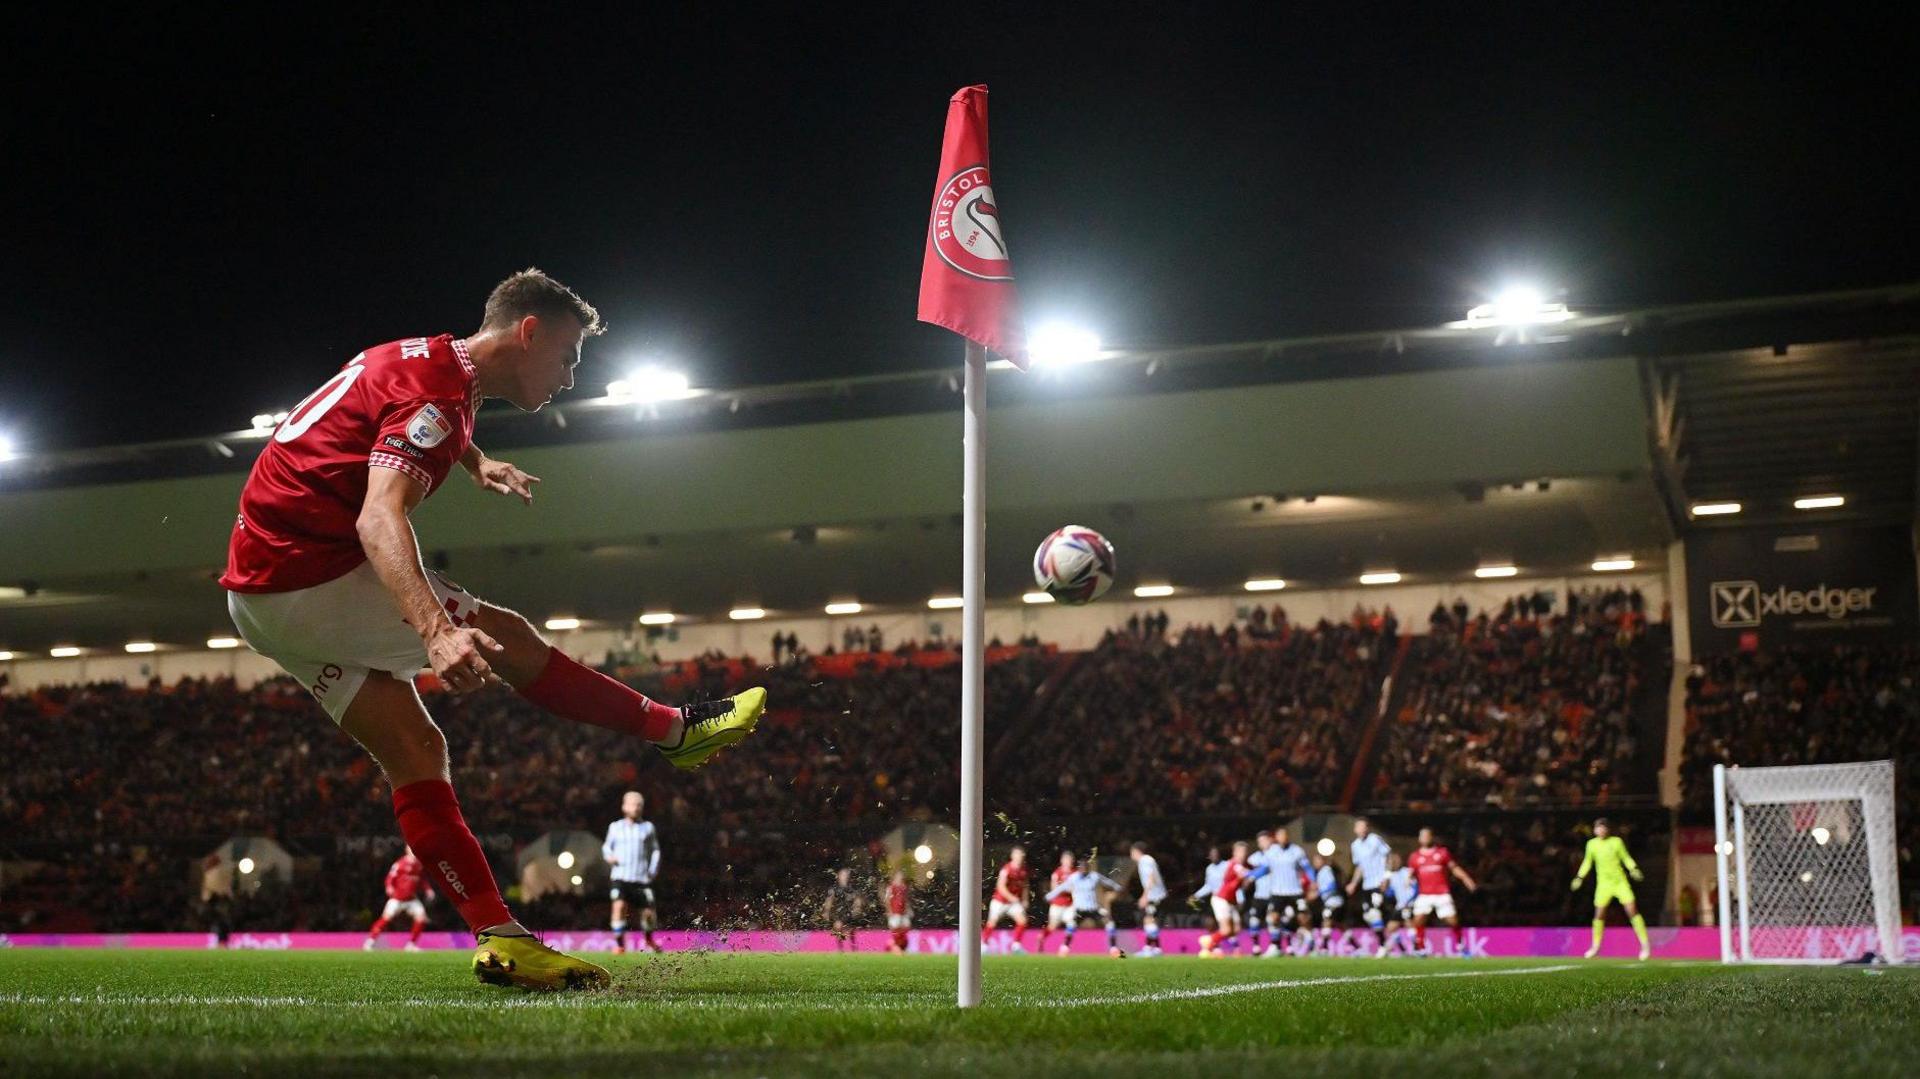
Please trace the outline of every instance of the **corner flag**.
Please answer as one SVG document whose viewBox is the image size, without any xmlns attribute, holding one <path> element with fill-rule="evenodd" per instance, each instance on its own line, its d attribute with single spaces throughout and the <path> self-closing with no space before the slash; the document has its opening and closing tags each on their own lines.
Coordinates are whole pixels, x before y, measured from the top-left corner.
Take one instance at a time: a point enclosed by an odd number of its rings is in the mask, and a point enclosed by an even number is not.
<svg viewBox="0 0 1920 1079">
<path fill-rule="evenodd" d="M 1026 360 L 1007 246 L 991 184 L 987 145 L 987 88 L 965 86 L 950 99 L 941 160 L 926 237 L 917 317 L 966 337 L 963 384 L 962 592 L 960 810 L 958 979 L 957 1004 L 964 1009 L 981 1001 L 981 894 L 983 875 L 985 450 L 984 425 L 986 349 L 991 348 L 1025 370 Z"/>
<path fill-rule="evenodd" d="M 950 100 L 925 249 L 917 318 L 947 328 L 1004 356 L 1024 371 L 1026 358 L 1009 253 L 991 182 L 988 147 L 986 86 L 961 88 Z"/>
</svg>

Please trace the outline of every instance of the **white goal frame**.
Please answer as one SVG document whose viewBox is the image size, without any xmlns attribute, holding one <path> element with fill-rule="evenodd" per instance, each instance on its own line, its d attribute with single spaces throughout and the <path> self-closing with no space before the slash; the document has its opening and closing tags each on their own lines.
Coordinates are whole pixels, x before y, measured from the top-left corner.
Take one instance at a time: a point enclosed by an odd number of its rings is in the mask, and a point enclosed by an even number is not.
<svg viewBox="0 0 1920 1079">
<path fill-rule="evenodd" d="M 1900 919 L 1895 818 L 1893 761 L 1754 768 L 1714 766 L 1714 779 L 1718 915 L 1722 962 L 1830 964 L 1856 957 L 1829 951 L 1837 931 L 1872 932 L 1879 956 L 1886 962 L 1902 962 L 1903 937 Z M 1814 814 L 1842 813 L 1847 830 L 1856 825 L 1852 806 L 1856 803 L 1867 879 L 1865 893 L 1849 901 L 1844 891 L 1810 895 L 1811 904 L 1828 908 L 1821 916 L 1793 908 L 1798 896 L 1781 893 L 1778 858 L 1770 850 L 1756 856 L 1757 845 L 1780 839 L 1781 813 L 1810 815 L 1803 831 L 1824 849 L 1831 831 L 1813 825 Z M 1834 904 L 1852 902 L 1852 912 L 1833 917 Z M 1845 855 L 1855 875 L 1861 869 L 1859 853 Z M 1765 834 L 1750 837 L 1750 822 L 1757 816 L 1753 826 Z M 1858 890 L 1858 881 L 1840 886 Z M 1789 875 L 1786 889 L 1797 889 Z"/>
</svg>

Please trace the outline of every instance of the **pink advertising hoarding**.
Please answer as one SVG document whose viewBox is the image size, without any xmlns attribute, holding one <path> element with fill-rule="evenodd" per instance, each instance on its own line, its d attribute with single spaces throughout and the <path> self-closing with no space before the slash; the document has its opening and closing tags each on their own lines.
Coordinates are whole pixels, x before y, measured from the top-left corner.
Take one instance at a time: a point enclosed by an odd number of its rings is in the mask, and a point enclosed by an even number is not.
<svg viewBox="0 0 1920 1079">
<path fill-rule="evenodd" d="M 1458 950 L 1447 930 L 1431 931 L 1429 940 L 1438 954 L 1480 957 L 1580 957 L 1591 943 L 1590 926 L 1521 928 L 1469 928 L 1462 931 Z M 696 949 L 741 952 L 830 952 L 840 945 L 830 933 L 741 930 L 729 932 L 663 932 L 656 936 L 669 951 Z M 100 948 L 214 948 L 218 942 L 208 933 L 136 933 L 128 934 L 0 934 L 0 946 Z M 366 936 L 359 933 L 253 932 L 232 934 L 228 946 L 237 949 L 351 949 L 361 947 Z M 1716 928 L 1651 928 L 1653 957 L 1665 959 L 1719 959 L 1719 936 Z M 1806 930 L 1803 958 L 1844 961 L 1876 947 L 1871 930 L 1837 929 Z M 610 953 L 615 941 L 605 930 L 544 932 L 543 939 L 558 948 L 583 953 Z M 953 954 L 957 932 L 950 929 L 912 930 L 909 949 L 916 953 Z M 1602 955 L 1626 958 L 1637 954 L 1637 944 L 1627 927 L 1609 927 Z M 1161 945 L 1168 954 L 1196 954 L 1200 930 L 1164 930 Z M 422 948 L 463 949 L 472 947 L 471 937 L 463 932 L 433 931 L 421 937 Z M 1363 931 L 1335 944 L 1333 955 L 1372 954 L 1376 938 Z M 1073 941 L 1074 954 L 1099 955 L 1106 951 L 1104 933 L 1082 930 Z M 861 952 L 884 952 L 889 934 L 877 930 L 860 930 L 852 944 Z M 988 938 L 988 954 L 1004 954 L 1012 950 L 1012 933 L 1000 932 Z M 1905 938 L 1906 954 L 1920 956 L 1920 929 L 1908 928 Z M 398 949 L 406 942 L 404 932 L 388 932 L 381 941 L 382 948 Z M 1140 944 L 1137 931 L 1122 931 L 1121 947 L 1131 952 Z M 1028 949 L 1037 949 L 1038 930 L 1026 934 Z M 1061 938 L 1057 933 L 1049 941 L 1049 952 L 1056 949 Z"/>
</svg>

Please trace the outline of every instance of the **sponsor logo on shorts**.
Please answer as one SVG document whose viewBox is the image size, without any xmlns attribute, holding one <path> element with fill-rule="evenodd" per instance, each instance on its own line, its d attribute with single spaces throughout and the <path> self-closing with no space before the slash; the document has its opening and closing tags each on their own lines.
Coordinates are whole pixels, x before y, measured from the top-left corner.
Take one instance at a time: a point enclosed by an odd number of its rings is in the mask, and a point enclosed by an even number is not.
<svg viewBox="0 0 1920 1079">
<path fill-rule="evenodd" d="M 408 422 L 406 429 L 406 439 L 422 449 L 430 449 L 439 445 L 452 431 L 452 426 L 443 413 L 433 403 L 422 406 Z"/>
<path fill-rule="evenodd" d="M 328 691 L 332 686 L 344 673 L 341 667 L 330 663 L 323 667 L 317 680 L 309 689 L 316 699 L 324 701 Z"/>
</svg>

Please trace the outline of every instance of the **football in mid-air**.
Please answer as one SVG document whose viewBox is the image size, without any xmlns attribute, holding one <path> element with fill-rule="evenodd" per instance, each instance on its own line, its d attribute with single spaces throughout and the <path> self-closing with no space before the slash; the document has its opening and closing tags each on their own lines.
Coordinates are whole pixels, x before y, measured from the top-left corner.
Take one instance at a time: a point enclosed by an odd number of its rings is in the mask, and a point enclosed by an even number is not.
<svg viewBox="0 0 1920 1079">
<path fill-rule="evenodd" d="M 1091 602 L 1105 593 L 1113 583 L 1116 564 L 1113 546 L 1099 533 L 1083 526 L 1069 525 L 1050 533 L 1040 544 L 1034 555 L 1034 572 L 1036 583 L 1059 602 L 1078 605 Z"/>
</svg>

